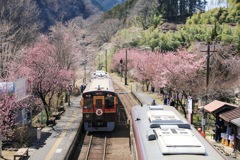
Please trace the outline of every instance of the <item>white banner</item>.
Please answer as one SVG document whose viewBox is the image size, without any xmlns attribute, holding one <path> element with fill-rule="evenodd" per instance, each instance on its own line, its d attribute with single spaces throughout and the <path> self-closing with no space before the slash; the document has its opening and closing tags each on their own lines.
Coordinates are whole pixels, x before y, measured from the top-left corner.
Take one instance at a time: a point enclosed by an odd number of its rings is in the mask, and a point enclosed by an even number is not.
<svg viewBox="0 0 240 160">
<path fill-rule="evenodd" d="M 27 91 L 26 80 L 25 78 L 20 78 L 22 79 L 18 79 L 14 82 L 15 84 L 15 93 L 17 97 L 17 101 L 18 101 L 26 97 L 27 96 L 26 91 Z"/>
<path fill-rule="evenodd" d="M 192 100 L 193 99 L 189 98 L 188 97 L 187 102 L 188 113 L 192 113 Z"/>
</svg>

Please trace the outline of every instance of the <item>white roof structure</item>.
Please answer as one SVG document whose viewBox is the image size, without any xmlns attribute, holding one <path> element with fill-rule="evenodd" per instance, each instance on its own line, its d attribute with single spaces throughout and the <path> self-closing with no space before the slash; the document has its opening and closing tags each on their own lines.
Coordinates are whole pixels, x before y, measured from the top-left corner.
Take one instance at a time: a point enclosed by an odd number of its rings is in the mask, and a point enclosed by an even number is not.
<svg viewBox="0 0 240 160">
<path fill-rule="evenodd" d="M 114 90 L 113 83 L 111 78 L 102 77 L 99 77 L 91 79 L 91 82 L 89 83 L 84 91 L 85 94 L 85 92 L 100 91 L 109 91 L 114 92 Z"/>
<path fill-rule="evenodd" d="M 92 78 L 101 77 L 109 77 L 108 73 L 104 71 L 100 70 L 96 70 L 94 73 L 93 71 Z"/>
<path fill-rule="evenodd" d="M 160 128 L 155 129 L 156 134 L 158 138 L 157 140 L 160 148 L 162 152 L 162 154 L 204 154 L 206 153 L 205 148 L 195 136 L 191 131 L 192 130 L 181 128 L 171 128 L 171 126 L 168 127 L 170 128 L 162 129 L 158 129 Z"/>
<path fill-rule="evenodd" d="M 224 158 L 201 136 L 201 135 L 195 128 L 190 125 L 187 121 L 174 107 L 162 105 L 156 106 L 143 105 L 142 108 L 140 105 L 132 108 L 131 113 L 133 126 L 135 139 L 138 151 L 140 154 L 138 153 L 139 159 L 147 159 L 156 160 L 160 159 L 165 160 L 174 160 L 178 159 L 187 160 L 209 160 L 216 159 L 220 160 Z"/>
</svg>

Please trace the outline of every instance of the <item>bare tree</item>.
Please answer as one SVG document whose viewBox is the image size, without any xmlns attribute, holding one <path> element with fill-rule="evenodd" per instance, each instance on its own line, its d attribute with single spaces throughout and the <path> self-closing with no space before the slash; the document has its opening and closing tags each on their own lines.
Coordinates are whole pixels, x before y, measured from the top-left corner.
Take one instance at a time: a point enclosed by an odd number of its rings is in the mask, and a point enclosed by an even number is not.
<svg viewBox="0 0 240 160">
<path fill-rule="evenodd" d="M 7 78 L 7 64 L 14 60 L 18 57 L 19 51 L 35 39 L 36 35 L 41 27 L 41 24 L 38 19 L 39 11 L 34 1 L 32 0 L 2 0 L 0 3 L 0 29 L 1 27 L 0 36 L 0 58 L 1 63 L 0 68 L 0 78 Z"/>
<path fill-rule="evenodd" d="M 109 42 L 112 36 L 121 28 L 122 24 L 120 20 L 116 19 L 111 19 L 107 20 L 100 24 L 97 29 L 98 36 L 98 40 L 100 43 L 101 44 L 106 43 L 104 42 Z"/>
<path fill-rule="evenodd" d="M 53 25 L 50 29 L 50 35 L 52 43 L 55 45 L 57 53 L 56 55 L 57 57 L 56 58 L 60 65 L 59 67 L 67 69 L 73 68 L 75 63 L 79 61 L 79 55 L 82 53 L 79 39 L 81 38 L 77 37 L 83 32 L 81 28 L 77 26 L 70 22 L 66 25 L 63 24 L 59 22 L 54 27 Z"/>
</svg>

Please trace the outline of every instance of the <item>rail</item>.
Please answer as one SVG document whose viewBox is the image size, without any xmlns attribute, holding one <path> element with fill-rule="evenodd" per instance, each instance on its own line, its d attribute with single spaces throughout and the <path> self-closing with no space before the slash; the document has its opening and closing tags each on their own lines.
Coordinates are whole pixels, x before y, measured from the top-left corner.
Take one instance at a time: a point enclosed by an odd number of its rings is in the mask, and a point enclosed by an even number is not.
<svg viewBox="0 0 240 160">
<path fill-rule="evenodd" d="M 104 133 L 104 137 L 100 137 L 103 135 L 97 134 L 92 134 L 90 137 L 90 141 L 88 147 L 87 153 L 85 159 L 85 160 L 89 160 L 89 159 L 93 160 L 95 159 L 99 159 L 100 155 L 98 154 L 102 154 L 102 159 L 105 160 L 106 156 L 107 139 L 106 133 L 105 135 Z"/>
</svg>

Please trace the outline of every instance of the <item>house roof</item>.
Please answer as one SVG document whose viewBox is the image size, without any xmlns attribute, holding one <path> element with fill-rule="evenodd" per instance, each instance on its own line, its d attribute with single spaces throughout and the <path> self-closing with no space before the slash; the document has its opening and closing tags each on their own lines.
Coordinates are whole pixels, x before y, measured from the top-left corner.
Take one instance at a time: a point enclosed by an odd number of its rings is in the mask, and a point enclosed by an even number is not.
<svg viewBox="0 0 240 160">
<path fill-rule="evenodd" d="M 228 111 L 233 109 L 239 106 L 232 104 L 216 100 L 215 100 L 210 103 L 204 106 L 204 110 L 206 110 L 208 112 L 215 114 L 220 114 L 220 113 Z"/>
<path fill-rule="evenodd" d="M 236 119 L 231 120 L 231 124 L 232 123 L 237 126 L 240 127 L 240 118 L 236 118 Z"/>
<path fill-rule="evenodd" d="M 240 118 L 240 107 L 238 107 L 234 109 L 227 112 L 221 113 L 219 116 L 226 121 L 229 122 L 232 120 L 239 118 Z"/>
</svg>

